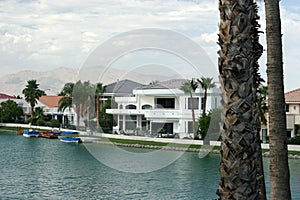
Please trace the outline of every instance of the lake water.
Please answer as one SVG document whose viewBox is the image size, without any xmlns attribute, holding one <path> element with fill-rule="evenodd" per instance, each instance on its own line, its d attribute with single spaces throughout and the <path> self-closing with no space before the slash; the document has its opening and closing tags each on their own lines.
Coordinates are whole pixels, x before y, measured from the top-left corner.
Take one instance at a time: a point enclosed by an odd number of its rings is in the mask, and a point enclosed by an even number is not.
<svg viewBox="0 0 300 200">
<path fill-rule="evenodd" d="M 197 153 L 185 153 L 177 160 L 171 164 L 161 169 L 147 173 L 128 173 L 119 171 L 105 165 L 94 158 L 83 144 L 67 144 L 59 141 L 40 138 L 25 138 L 14 134 L 1 132 L 0 135 L 0 144 L 1 148 L 0 155 L 0 166 L 1 170 L 0 177 L 0 199 L 216 199 L 217 195 L 215 193 L 218 187 L 219 175 L 218 171 L 219 163 L 219 155 L 209 155 L 200 159 Z M 300 160 L 290 160 L 292 193 L 294 199 L 300 199 Z M 96 144 L 100 146 L 102 153 L 108 155 L 112 152 L 111 160 L 115 159 L 124 166 L 130 166 L 130 159 L 123 158 L 120 156 L 113 156 L 114 153 L 113 146 Z M 150 151 L 143 149 L 130 149 L 122 148 L 130 152 L 141 153 Z M 264 161 L 266 173 L 268 177 L 268 166 L 269 162 L 266 158 Z M 163 152 L 162 159 L 166 156 Z M 269 184 L 268 178 L 266 181 Z"/>
</svg>

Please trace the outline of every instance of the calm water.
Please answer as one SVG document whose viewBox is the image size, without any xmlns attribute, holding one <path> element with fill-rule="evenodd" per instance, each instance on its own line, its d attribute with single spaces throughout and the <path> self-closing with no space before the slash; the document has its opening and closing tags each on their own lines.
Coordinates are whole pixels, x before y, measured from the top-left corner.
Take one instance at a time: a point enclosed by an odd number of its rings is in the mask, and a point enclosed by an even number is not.
<svg viewBox="0 0 300 200">
<path fill-rule="evenodd" d="M 140 174 L 126 173 L 117 171 L 106 166 L 97 161 L 86 149 L 84 145 L 62 143 L 57 140 L 51 140 L 40 138 L 26 138 L 12 134 L 2 133 L 0 135 L 1 156 L 0 165 L 1 170 L 0 177 L 0 199 L 217 199 L 215 193 L 218 186 L 219 174 L 218 175 L 219 155 L 210 155 L 199 160 L 197 153 L 186 153 L 169 166 L 154 172 Z M 300 199 L 300 160 L 290 160 L 292 191 L 294 199 Z M 108 152 L 114 147 L 105 145 L 102 150 Z M 129 163 L 128 159 L 117 158 L 125 165 Z M 141 149 L 133 149 L 138 152 L 148 151 Z M 266 158 L 265 163 L 266 170 L 268 167 L 268 161 Z"/>
</svg>

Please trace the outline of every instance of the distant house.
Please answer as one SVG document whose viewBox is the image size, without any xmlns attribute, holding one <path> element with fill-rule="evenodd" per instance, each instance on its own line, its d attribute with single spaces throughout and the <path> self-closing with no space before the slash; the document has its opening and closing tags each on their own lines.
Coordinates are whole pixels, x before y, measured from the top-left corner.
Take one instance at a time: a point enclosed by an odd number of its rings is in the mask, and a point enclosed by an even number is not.
<svg viewBox="0 0 300 200">
<path fill-rule="evenodd" d="M 18 105 L 19 106 L 23 108 L 23 110 L 25 117 L 25 121 L 27 120 L 30 115 L 31 109 L 30 105 L 23 99 L 14 97 L 6 94 L 0 93 L 0 103 L 3 102 L 8 101 L 6 100 L 11 100 L 17 103 Z"/>
<path fill-rule="evenodd" d="M 64 112 L 58 111 L 59 104 L 59 100 L 64 97 L 61 96 L 41 96 L 39 99 L 38 104 L 35 106 L 43 108 L 45 115 L 50 115 L 54 118 L 58 120 L 60 123 L 64 124 L 68 123 L 69 124 L 74 125 L 75 113 L 73 109 L 74 108 L 66 109 L 65 108 Z"/>
<path fill-rule="evenodd" d="M 299 135 L 300 119 L 300 88 L 286 93 L 285 92 L 286 109 L 287 127 L 287 133 L 288 137 L 293 137 L 297 135 Z"/>
<path fill-rule="evenodd" d="M 118 132 L 131 133 L 138 130 L 139 132 L 153 134 L 158 132 L 162 128 L 169 134 L 175 134 L 182 138 L 187 136 L 193 133 L 192 124 L 191 106 L 190 96 L 184 93 L 180 88 L 183 83 L 187 81 L 186 79 L 171 79 L 173 80 L 164 81 L 156 84 L 142 85 L 132 90 L 132 93 L 122 97 L 115 97 L 115 101 L 117 104 L 117 108 L 113 109 L 107 109 L 106 113 L 114 115 L 118 126 L 114 126 L 114 131 Z M 206 109 L 209 110 L 220 107 L 220 99 L 221 101 L 220 90 L 217 88 L 208 90 L 207 106 Z M 203 99 L 204 91 L 198 88 L 195 92 L 192 100 L 195 110 L 196 119 L 200 116 L 203 103 Z"/>
</svg>

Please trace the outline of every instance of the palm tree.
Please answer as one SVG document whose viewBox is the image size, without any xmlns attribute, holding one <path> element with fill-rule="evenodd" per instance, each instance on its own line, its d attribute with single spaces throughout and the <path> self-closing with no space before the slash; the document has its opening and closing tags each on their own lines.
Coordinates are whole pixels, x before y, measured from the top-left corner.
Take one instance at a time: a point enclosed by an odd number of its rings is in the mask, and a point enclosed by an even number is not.
<svg viewBox="0 0 300 200">
<path fill-rule="evenodd" d="M 27 83 L 26 88 L 22 90 L 23 95 L 24 93 L 25 99 L 31 106 L 31 115 L 33 118 L 34 114 L 34 108 L 37 103 L 37 101 L 41 96 L 46 95 L 45 92 L 39 89 L 39 84 L 36 83 L 36 80 L 29 80 Z"/>
<path fill-rule="evenodd" d="M 291 199 L 290 184 L 290 176 L 288 162 L 287 137 L 286 130 L 285 100 L 284 97 L 283 70 L 282 45 L 281 22 L 280 15 L 279 0 L 265 0 L 266 24 L 267 54 L 267 65 L 268 87 L 269 124 L 270 159 L 270 199 L 284 199 L 288 200 Z"/>
<path fill-rule="evenodd" d="M 222 91 L 222 104 L 221 145 L 220 179 L 218 193 L 220 199 L 260 199 L 260 186 L 259 153 L 259 144 L 257 130 L 257 115 L 256 92 L 261 79 L 258 75 L 258 60 L 262 53 L 262 47 L 258 41 L 259 39 L 257 7 L 256 3 L 252 0 L 242 0 L 238 1 L 232 0 L 219 0 L 220 19 L 219 32 L 219 44 L 221 48 L 219 52 L 219 65 L 220 80 Z"/>
<path fill-rule="evenodd" d="M 64 96 L 59 100 L 59 104 L 58 111 L 63 111 L 68 108 L 70 109 L 72 106 L 72 97 L 73 93 L 74 83 L 69 82 L 71 83 L 66 83 L 61 91 L 58 95 L 59 96 Z"/>
<path fill-rule="evenodd" d="M 96 114 L 97 128 L 99 128 L 99 121 L 100 105 L 100 98 L 105 91 L 105 85 L 104 87 L 102 83 L 97 83 L 96 86 L 95 97 L 96 95 Z"/>
<path fill-rule="evenodd" d="M 212 82 L 213 78 L 203 77 L 199 78 L 201 79 L 197 79 L 198 83 L 200 84 L 202 89 L 204 89 L 203 105 L 203 106 L 202 110 L 203 109 L 202 113 L 205 113 L 206 111 L 207 94 L 207 90 L 216 87 L 215 82 Z"/>
<path fill-rule="evenodd" d="M 72 97 L 73 93 L 74 83 L 68 82 L 70 83 L 66 83 L 61 91 L 58 95 L 59 96 L 64 96 L 59 100 L 59 104 L 58 111 L 60 111 L 64 112 L 66 108 L 67 109 L 71 109 L 73 105 L 72 102 Z"/>
<path fill-rule="evenodd" d="M 193 131 L 194 137 L 196 136 L 195 125 L 195 118 L 194 107 L 193 94 L 197 88 L 197 84 L 193 79 L 190 81 L 184 82 L 182 86 L 181 85 L 180 90 L 182 90 L 185 94 L 189 94 L 190 96 L 190 101 L 192 116 L 192 121 Z"/>
</svg>

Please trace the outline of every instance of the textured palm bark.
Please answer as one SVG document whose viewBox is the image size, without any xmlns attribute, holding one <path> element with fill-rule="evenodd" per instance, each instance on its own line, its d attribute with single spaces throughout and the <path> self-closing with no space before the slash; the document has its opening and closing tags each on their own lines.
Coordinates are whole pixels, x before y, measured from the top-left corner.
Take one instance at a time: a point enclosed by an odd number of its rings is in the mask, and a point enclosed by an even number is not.
<svg viewBox="0 0 300 200">
<path fill-rule="evenodd" d="M 279 0 L 265 0 L 266 22 L 267 50 L 267 64 L 268 86 L 268 95 L 269 117 L 269 127 L 270 149 L 270 199 L 274 200 L 276 199 L 280 200 L 284 199 L 287 200 L 291 199 L 290 186 L 289 178 L 290 178 L 288 162 L 287 140 L 286 127 L 285 102 L 284 96 L 283 73 L 282 45 L 281 34 L 281 26 L 279 6 Z"/>
<path fill-rule="evenodd" d="M 233 199 L 244 200 L 259 199 L 260 195 L 259 191 L 261 182 L 260 178 L 259 159 L 260 148 L 258 134 L 258 124 L 256 96 L 257 88 L 260 81 L 257 62 L 262 52 L 262 48 L 258 41 L 258 23 L 257 6 L 253 0 L 219 0 L 220 19 L 219 32 L 219 44 L 221 48 L 219 52 L 219 66 L 220 80 L 223 98 L 222 99 L 222 114 L 221 137 L 222 143 L 221 148 L 220 177 L 219 189 L 217 193 L 221 199 Z"/>
</svg>

